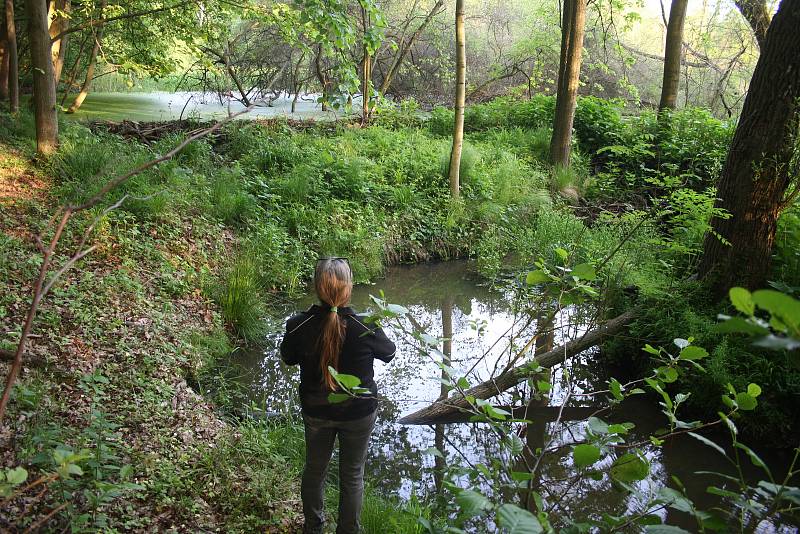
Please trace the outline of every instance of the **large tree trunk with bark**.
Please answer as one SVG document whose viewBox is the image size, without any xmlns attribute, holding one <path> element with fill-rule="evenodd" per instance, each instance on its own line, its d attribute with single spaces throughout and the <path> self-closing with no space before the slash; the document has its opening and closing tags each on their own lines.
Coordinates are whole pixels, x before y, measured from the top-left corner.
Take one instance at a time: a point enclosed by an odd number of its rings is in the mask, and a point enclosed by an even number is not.
<svg viewBox="0 0 800 534">
<path fill-rule="evenodd" d="M 381 84 L 379 92 L 383 95 L 387 93 L 395 76 L 413 45 L 434 18 L 441 10 L 444 4 L 444 0 L 438 0 L 420 25 L 410 37 L 401 41 L 398 51 L 387 72 Z"/>
<path fill-rule="evenodd" d="M 767 33 L 770 23 L 770 17 L 765 0 L 735 0 L 735 4 L 752 29 L 757 42 L 760 48 L 763 49 Z"/>
<path fill-rule="evenodd" d="M 14 5 L 13 0 L 5 0 L 5 20 L 7 43 L 8 65 L 8 88 L 9 110 L 13 113 L 17 112 L 19 108 L 19 88 L 18 57 L 16 31 L 14 19 Z"/>
<path fill-rule="evenodd" d="M 470 396 L 476 399 L 489 399 L 515 386 L 530 376 L 530 362 L 507 370 L 495 377 L 464 391 L 439 400 L 426 407 L 406 416 L 399 421 L 402 424 L 431 424 L 437 422 L 443 417 L 468 409 L 471 404 L 465 399 Z M 563 345 L 537 355 L 533 358 L 541 367 L 550 368 L 600 343 L 609 336 L 614 335 L 633 320 L 637 314 L 637 310 L 630 310 L 615 318 L 608 321 L 602 326 L 591 331 L 579 338 Z"/>
<path fill-rule="evenodd" d="M 550 160 L 552 164 L 565 167 L 569 166 L 572 132 L 579 82 L 587 5 L 586 0 L 565 0 L 563 10 L 561 50 L 558 76 L 556 106 L 553 130 L 550 147 Z"/>
<path fill-rule="evenodd" d="M 449 179 L 451 198 L 458 198 L 460 187 L 460 163 L 463 144 L 464 124 L 464 113 L 466 89 L 466 49 L 464 19 L 465 15 L 464 0 L 457 0 L 455 16 L 456 50 L 456 86 L 454 108 L 454 120 L 453 139 L 449 167 Z"/>
<path fill-rule="evenodd" d="M 672 0 L 667 28 L 664 62 L 662 89 L 659 107 L 659 111 L 666 109 L 675 109 L 676 107 L 680 76 L 680 72 L 683 43 L 683 30 L 688 0 Z"/>
<path fill-rule="evenodd" d="M 717 295 L 722 296 L 727 289 L 736 285 L 758 288 L 763 286 L 770 270 L 778 216 L 787 203 L 786 193 L 791 181 L 798 174 L 797 148 L 800 131 L 800 13 L 800 0 L 783 0 L 770 26 L 750 84 L 738 125 L 719 180 L 716 207 L 725 209 L 731 216 L 726 219 L 717 217 L 712 220 L 712 231 L 706 237 L 699 273 L 709 279 Z"/>
<path fill-rule="evenodd" d="M 56 88 L 51 51 L 51 40 L 48 29 L 48 4 L 42 0 L 26 0 L 26 8 L 29 24 L 28 28 L 30 44 L 30 51 L 33 80 L 33 103 L 36 127 L 37 152 L 42 155 L 49 155 L 57 149 L 58 143 L 58 127 L 56 103 Z"/>
</svg>

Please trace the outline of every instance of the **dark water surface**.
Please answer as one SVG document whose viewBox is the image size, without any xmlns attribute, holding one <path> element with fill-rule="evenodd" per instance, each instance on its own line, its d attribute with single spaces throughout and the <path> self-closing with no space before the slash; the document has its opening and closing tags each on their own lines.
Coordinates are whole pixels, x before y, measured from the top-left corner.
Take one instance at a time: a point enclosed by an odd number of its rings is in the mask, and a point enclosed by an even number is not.
<svg viewBox="0 0 800 534">
<path fill-rule="evenodd" d="M 436 399 L 441 391 L 439 366 L 413 349 L 408 337 L 387 330 L 398 346 L 397 357 L 388 365 L 376 360 L 376 381 L 383 399 L 367 465 L 367 482 L 385 494 L 408 498 L 414 493 L 422 502 L 434 498 L 442 486 L 435 467 L 444 461 L 424 452 L 434 445 L 445 453 L 444 462 L 488 462 L 499 456 L 503 462 L 518 462 L 499 450 L 497 439 L 484 424 L 460 423 L 419 426 L 399 425 L 397 420 Z M 495 375 L 535 332 L 535 324 L 521 331 L 526 315 L 515 314 L 510 296 L 481 285 L 465 261 L 390 268 L 378 284 L 353 288 L 353 307 L 362 312 L 370 307 L 370 294 L 377 295 L 382 289 L 388 301 L 406 306 L 419 324 L 432 335 L 442 336 L 452 330 L 452 366 L 461 374 L 474 367 L 468 378 L 472 384 Z M 271 332 L 263 349 L 236 351 L 231 357 L 238 379 L 249 393 L 249 402 L 268 412 L 296 414 L 299 410 L 295 392 L 299 372 L 282 364 L 276 352 L 286 317 L 315 303 L 312 294 L 297 302 L 274 309 Z M 654 492 L 676 476 L 686 485 L 690 496 L 702 510 L 718 504 L 718 499 L 706 492 L 707 485 L 722 485 L 720 478 L 694 474 L 698 471 L 733 471 L 721 454 L 691 438 L 679 436 L 659 448 L 648 444 L 642 447 L 651 463 L 651 477 L 639 483 L 641 489 Z M 569 476 L 575 473 L 568 446 L 561 453 L 548 455 L 541 468 L 540 488 L 545 498 L 567 503 L 552 516 L 556 521 L 559 513 L 579 518 L 598 513 L 618 514 L 637 508 L 636 498 L 615 488 L 606 478 L 600 481 L 583 480 L 573 485 Z M 574 394 L 607 388 L 606 381 L 592 376 L 592 350 L 570 361 L 568 374 L 563 365 L 553 369 L 550 405 L 559 405 L 569 390 Z M 629 421 L 635 424 L 632 441 L 647 440 L 650 434 L 667 423 L 657 404 L 643 396 L 627 399 L 621 408 L 602 418 L 612 421 Z M 518 430 L 531 447 L 555 446 L 582 438 L 585 424 L 579 420 L 554 424 L 544 417 Z M 556 318 L 556 345 L 585 331 L 580 311 L 571 310 Z M 790 456 L 788 451 L 759 451 L 777 476 L 789 464 Z M 661 510 L 662 517 L 669 514 L 669 522 L 695 531 L 693 522 L 678 512 Z M 798 532 L 787 517 L 781 525 L 758 525 L 758 532 Z M 506 338 L 511 331 L 520 338 L 513 347 L 497 339 Z M 761 477 L 746 460 L 742 461 L 752 477 Z M 571 398 L 569 406 L 581 406 L 580 396 Z M 711 436 L 721 444 L 730 441 L 721 436 Z M 523 385 L 517 393 L 528 397 Z M 508 404 L 508 396 L 497 404 Z"/>
</svg>

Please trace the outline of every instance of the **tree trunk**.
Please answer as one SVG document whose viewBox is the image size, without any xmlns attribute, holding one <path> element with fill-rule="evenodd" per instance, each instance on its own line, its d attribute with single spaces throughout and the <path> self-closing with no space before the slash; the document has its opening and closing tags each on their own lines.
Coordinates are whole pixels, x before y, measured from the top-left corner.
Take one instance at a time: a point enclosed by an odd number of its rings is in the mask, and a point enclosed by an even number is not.
<svg viewBox="0 0 800 534">
<path fill-rule="evenodd" d="M 760 49 L 764 49 L 764 43 L 770 23 L 770 17 L 765 0 L 735 0 L 735 4 L 752 29 Z"/>
<path fill-rule="evenodd" d="M 69 18 L 59 14 L 71 12 L 71 0 L 57 0 L 55 3 L 55 9 L 60 12 L 55 14 L 49 28 L 49 34 L 51 38 L 52 46 L 52 53 L 54 68 L 54 77 L 57 86 L 60 81 L 69 41 L 69 34 L 65 35 L 61 38 L 57 40 L 52 39 L 59 34 L 69 26 Z"/>
<path fill-rule="evenodd" d="M 676 108 L 677 97 L 679 85 L 682 50 L 683 29 L 688 0 L 672 0 L 667 28 L 661 98 L 659 106 L 659 111 Z"/>
<path fill-rule="evenodd" d="M 33 81 L 33 103 L 36 127 L 37 152 L 42 155 L 49 155 L 57 149 L 58 143 L 58 125 L 56 103 L 56 91 L 51 50 L 51 41 L 47 24 L 48 6 L 43 0 L 26 0 L 26 8 L 29 24 L 28 28 L 30 43 L 30 51 Z"/>
<path fill-rule="evenodd" d="M 570 158 L 572 131 L 579 83 L 586 14 L 586 0 L 565 0 L 563 16 L 561 50 L 557 88 L 557 93 L 553 132 L 550 147 L 550 160 L 552 164 L 568 167 Z"/>
<path fill-rule="evenodd" d="M 8 99 L 8 70 L 9 66 L 8 49 L 8 42 L 6 34 L 6 27 L 3 23 L 0 27 L 0 100 L 4 100 Z"/>
<path fill-rule="evenodd" d="M 328 110 L 328 99 L 330 92 L 330 82 L 322 66 L 322 53 L 323 55 L 322 45 L 318 45 L 317 53 L 314 61 L 315 69 L 315 73 L 320 84 L 322 92 L 322 99 L 321 108 L 323 112 Z"/>
<path fill-rule="evenodd" d="M 91 36 L 89 35 L 82 40 L 77 53 L 72 67 L 69 72 L 69 76 L 65 84 L 64 91 L 60 104 L 63 107 L 73 88 L 78 71 L 79 63 L 86 45 Z"/>
<path fill-rule="evenodd" d="M 75 98 L 73 102 L 68 109 L 67 113 L 71 114 L 76 112 L 82 105 L 89 93 L 96 68 L 97 58 L 100 49 L 104 26 L 100 26 L 97 31 L 94 44 L 90 54 L 85 77 L 84 82 L 79 93 Z"/>
<path fill-rule="evenodd" d="M 740 119 L 719 180 L 716 207 L 725 209 L 730 215 L 729 219 L 715 218 L 711 222 L 713 230 L 706 237 L 699 273 L 709 279 L 716 294 L 721 297 L 731 286 L 742 285 L 752 289 L 762 288 L 769 273 L 778 217 L 785 204 L 785 195 L 798 163 L 793 161 L 800 132 L 800 31 L 800 0 L 783 0 L 770 26 L 747 93 Z"/>
<path fill-rule="evenodd" d="M 362 98 L 362 125 L 368 125 L 370 118 L 371 71 L 371 56 L 365 45 L 363 63 Z"/>
<path fill-rule="evenodd" d="M 526 379 L 531 374 L 529 362 L 503 372 L 495 377 L 464 391 L 464 395 L 455 394 L 445 399 L 439 399 L 430 405 L 404 417 L 399 422 L 403 424 L 431 424 L 439 421 L 441 417 L 450 415 L 471 407 L 464 396 L 471 396 L 477 399 L 489 399 L 515 386 Z M 636 310 L 630 310 L 623 314 L 606 322 L 603 326 L 586 333 L 582 337 L 543 353 L 534 357 L 541 367 L 550 368 L 600 343 L 607 337 L 616 333 L 633 320 L 636 316 Z"/>
<path fill-rule="evenodd" d="M 438 0 L 417 29 L 407 40 L 403 40 L 400 44 L 398 52 L 394 59 L 381 84 L 379 92 L 383 96 L 389 89 L 393 79 L 406 57 L 414 43 L 433 19 L 441 10 L 444 4 L 444 0 Z"/>
<path fill-rule="evenodd" d="M 9 109 L 12 113 L 16 113 L 19 108 L 19 86 L 18 57 L 16 31 L 14 19 L 14 5 L 13 0 L 5 0 L 5 18 L 7 42 L 7 49 L 9 66 L 8 69 L 8 89 Z"/>
<path fill-rule="evenodd" d="M 453 141 L 449 166 L 449 180 L 451 197 L 455 199 L 459 197 L 460 179 L 459 175 L 464 129 L 464 112 L 466 89 L 466 49 L 464 19 L 465 15 L 464 0 L 456 0 L 455 20 L 456 42 L 456 85 L 454 109 L 454 118 Z"/>
</svg>

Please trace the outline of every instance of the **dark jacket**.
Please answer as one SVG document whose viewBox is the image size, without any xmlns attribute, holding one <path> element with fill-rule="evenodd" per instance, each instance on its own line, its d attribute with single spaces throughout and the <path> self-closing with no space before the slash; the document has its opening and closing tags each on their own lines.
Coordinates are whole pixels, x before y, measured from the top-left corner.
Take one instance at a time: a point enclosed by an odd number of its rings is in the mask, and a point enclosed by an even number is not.
<svg viewBox="0 0 800 534">
<path fill-rule="evenodd" d="M 357 376 L 361 381 L 361 386 L 369 389 L 373 394 L 364 398 L 349 399 L 341 403 L 332 404 L 327 401 L 329 391 L 323 381 L 317 344 L 321 332 L 324 316 L 330 312 L 330 308 L 314 305 L 307 310 L 291 317 L 287 322 L 285 334 L 280 346 L 281 358 L 288 365 L 300 364 L 301 376 L 299 391 L 303 413 L 310 416 L 333 420 L 351 420 L 364 417 L 377 409 L 377 386 L 374 380 L 373 359 L 377 358 L 388 363 L 394 356 L 396 349 L 395 344 L 389 340 L 381 328 L 368 326 L 350 307 L 339 308 L 338 315 L 346 320 L 346 334 L 338 366 L 338 373 Z"/>
</svg>

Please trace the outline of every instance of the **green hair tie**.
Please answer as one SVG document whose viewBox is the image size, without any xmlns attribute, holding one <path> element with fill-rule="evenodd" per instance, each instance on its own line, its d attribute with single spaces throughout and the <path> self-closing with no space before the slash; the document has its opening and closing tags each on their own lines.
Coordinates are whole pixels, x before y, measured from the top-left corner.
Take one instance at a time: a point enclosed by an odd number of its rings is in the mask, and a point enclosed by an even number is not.
<svg viewBox="0 0 800 534">
<path fill-rule="evenodd" d="M 334 306 L 331 306 L 330 311 L 334 313 L 338 313 L 338 307 Z"/>
</svg>

